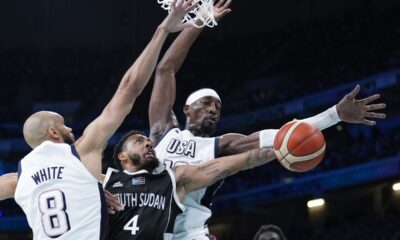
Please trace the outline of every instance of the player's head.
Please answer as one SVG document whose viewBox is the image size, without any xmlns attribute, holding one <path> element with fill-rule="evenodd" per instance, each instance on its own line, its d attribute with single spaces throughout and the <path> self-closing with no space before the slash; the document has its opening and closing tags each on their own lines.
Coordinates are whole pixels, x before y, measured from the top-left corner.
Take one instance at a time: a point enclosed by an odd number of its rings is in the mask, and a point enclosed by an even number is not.
<svg viewBox="0 0 400 240">
<path fill-rule="evenodd" d="M 74 143 L 74 136 L 71 128 L 65 126 L 64 119 L 62 116 L 54 112 L 46 111 L 40 111 L 31 115 L 25 122 L 23 128 L 23 132 L 24 138 L 28 145 L 32 148 L 36 147 L 46 140 L 49 140 L 53 142 L 70 144 Z"/>
<path fill-rule="evenodd" d="M 259 230 L 256 234 L 253 240 L 286 240 L 285 236 L 283 235 L 282 230 L 278 227 L 274 225 L 262 225 Z"/>
<path fill-rule="evenodd" d="M 115 146 L 114 151 L 113 157 L 115 166 L 120 170 L 130 170 L 133 166 L 136 170 L 140 170 L 144 169 L 151 172 L 158 166 L 159 162 L 154 152 L 151 140 L 147 137 L 140 131 L 130 131 L 121 138 Z"/>
<path fill-rule="evenodd" d="M 221 100 L 218 94 L 213 89 L 205 88 L 196 91 L 189 95 L 186 101 L 184 108 L 184 112 L 187 118 L 186 123 L 186 129 L 188 129 L 195 133 L 195 135 L 210 136 L 215 132 L 216 125 L 220 117 L 221 104 Z"/>
</svg>

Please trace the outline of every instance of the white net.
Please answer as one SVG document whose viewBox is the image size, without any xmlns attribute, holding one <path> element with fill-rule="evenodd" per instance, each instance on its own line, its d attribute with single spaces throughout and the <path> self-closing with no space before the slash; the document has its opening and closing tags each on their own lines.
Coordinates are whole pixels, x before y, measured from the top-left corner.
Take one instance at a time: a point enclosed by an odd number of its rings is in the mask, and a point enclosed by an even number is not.
<svg viewBox="0 0 400 240">
<path fill-rule="evenodd" d="M 187 14 L 185 16 L 183 20 L 184 23 L 189 23 L 196 27 L 201 28 L 205 26 L 212 28 L 217 25 L 217 23 L 214 17 L 213 12 L 213 0 L 194 0 L 194 3 L 198 3 L 198 6 Z M 161 7 L 166 10 L 171 11 L 170 6 L 173 1 L 174 0 L 157 0 L 158 3 L 161 4 Z M 177 4 L 181 1 L 186 1 L 184 0 L 177 0 Z"/>
</svg>

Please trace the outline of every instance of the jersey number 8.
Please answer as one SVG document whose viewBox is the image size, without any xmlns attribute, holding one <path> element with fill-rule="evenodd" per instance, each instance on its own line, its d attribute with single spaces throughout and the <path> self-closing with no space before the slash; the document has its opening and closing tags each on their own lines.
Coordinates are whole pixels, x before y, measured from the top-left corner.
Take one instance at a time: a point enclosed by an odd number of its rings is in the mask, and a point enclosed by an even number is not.
<svg viewBox="0 0 400 240">
<path fill-rule="evenodd" d="M 66 211 L 67 208 L 65 202 L 65 195 L 61 190 L 57 189 L 52 189 L 54 190 L 47 191 L 40 194 L 38 199 L 39 203 L 39 209 L 41 213 L 41 218 L 43 229 L 46 235 L 52 238 L 58 237 L 62 235 L 70 230 L 70 225 L 68 215 Z"/>
</svg>

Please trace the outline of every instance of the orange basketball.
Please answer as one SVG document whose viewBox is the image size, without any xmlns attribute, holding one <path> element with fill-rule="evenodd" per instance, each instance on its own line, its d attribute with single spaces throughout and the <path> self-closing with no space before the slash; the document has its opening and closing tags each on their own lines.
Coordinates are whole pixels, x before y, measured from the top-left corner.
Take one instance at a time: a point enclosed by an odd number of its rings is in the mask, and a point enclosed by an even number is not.
<svg viewBox="0 0 400 240">
<path fill-rule="evenodd" d="M 317 127 L 307 123 L 299 121 L 292 121 L 281 127 L 274 140 L 274 149 L 276 157 L 283 167 L 291 171 L 298 172 L 303 172 L 308 171 L 316 167 L 320 163 L 324 156 L 326 146 L 324 137 L 321 131 Z"/>
</svg>

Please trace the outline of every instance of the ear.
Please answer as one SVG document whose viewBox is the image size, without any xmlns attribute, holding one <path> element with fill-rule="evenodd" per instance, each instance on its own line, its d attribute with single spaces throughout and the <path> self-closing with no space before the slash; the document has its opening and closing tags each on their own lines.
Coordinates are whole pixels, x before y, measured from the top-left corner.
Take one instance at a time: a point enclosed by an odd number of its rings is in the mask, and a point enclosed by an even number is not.
<svg viewBox="0 0 400 240">
<path fill-rule="evenodd" d="M 127 158 L 126 152 L 120 152 L 118 155 L 118 159 L 121 161 L 128 159 Z"/>
<path fill-rule="evenodd" d="M 60 138 L 60 137 L 57 130 L 55 128 L 51 127 L 47 129 L 47 133 L 50 139 L 53 140 L 59 140 Z"/>
<path fill-rule="evenodd" d="M 185 105 L 183 108 L 183 111 L 186 117 L 189 117 L 190 115 L 190 110 L 191 110 L 189 105 Z"/>
</svg>

